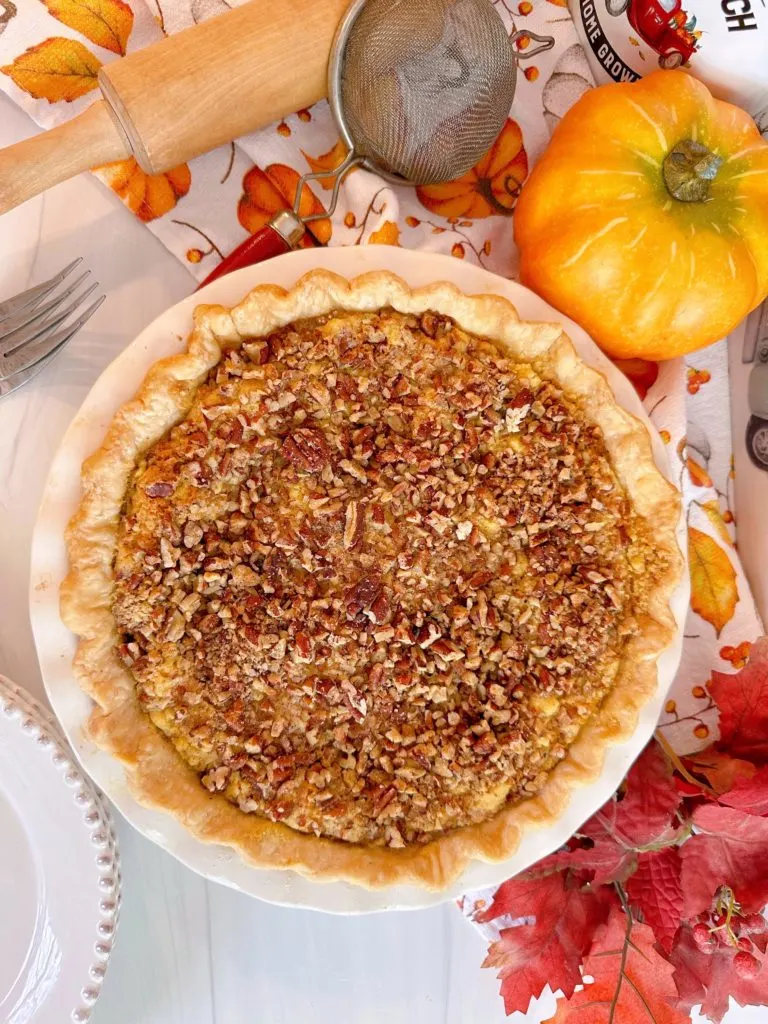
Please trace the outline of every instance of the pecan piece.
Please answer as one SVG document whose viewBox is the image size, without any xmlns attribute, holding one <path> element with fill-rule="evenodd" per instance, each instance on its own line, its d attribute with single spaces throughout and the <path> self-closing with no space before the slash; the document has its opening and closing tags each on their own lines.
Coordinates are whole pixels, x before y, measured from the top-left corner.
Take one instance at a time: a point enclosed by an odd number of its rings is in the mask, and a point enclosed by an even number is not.
<svg viewBox="0 0 768 1024">
<path fill-rule="evenodd" d="M 190 520 L 185 525 L 183 535 L 183 542 L 185 547 L 189 549 L 197 545 L 203 539 L 204 533 L 202 526 L 198 523 Z"/>
<path fill-rule="evenodd" d="M 310 663 L 312 659 L 313 649 L 313 644 L 311 639 L 307 633 L 301 631 L 296 633 L 295 638 L 295 642 L 296 660 L 305 663 Z"/>
<path fill-rule="evenodd" d="M 145 494 L 149 497 L 167 497 L 171 495 L 173 491 L 173 484 L 161 481 L 157 481 L 146 485 L 144 488 Z"/>
<path fill-rule="evenodd" d="M 347 504 L 345 515 L 345 524 L 343 538 L 343 544 L 346 550 L 353 550 L 358 547 L 362 539 L 363 531 L 363 518 L 358 501 L 352 500 Z"/>
<path fill-rule="evenodd" d="M 534 396 L 530 389 L 524 386 L 509 402 L 509 407 L 513 409 L 520 409 L 533 403 Z"/>
<path fill-rule="evenodd" d="M 477 571 L 471 575 L 467 581 L 467 584 L 470 589 L 477 590 L 492 581 L 493 577 L 492 573 L 485 571 Z"/>
<path fill-rule="evenodd" d="M 217 629 L 220 625 L 220 618 L 214 613 L 207 613 L 197 624 L 197 628 L 203 633 L 210 633 Z"/>
<path fill-rule="evenodd" d="M 441 638 L 442 633 L 436 623 L 429 621 L 423 625 L 416 635 L 416 643 L 423 649 L 427 649 L 436 641 Z"/>
<path fill-rule="evenodd" d="M 454 322 L 448 317 L 436 313 L 431 311 L 427 311 L 420 316 L 419 325 L 424 334 L 433 339 L 442 337 L 449 332 Z"/>
<path fill-rule="evenodd" d="M 232 584 L 238 587 L 254 587 L 258 582 L 259 576 L 253 569 L 244 564 L 240 564 L 234 567 L 232 574 Z"/>
<path fill-rule="evenodd" d="M 357 583 L 345 592 L 345 602 L 347 614 L 352 619 L 364 611 L 370 610 L 374 604 L 383 593 L 383 583 L 381 575 L 375 572 L 362 577 Z"/>
<path fill-rule="evenodd" d="M 323 434 L 318 430 L 310 428 L 299 428 L 284 438 L 281 450 L 283 456 L 290 462 L 298 468 L 309 472 L 319 472 L 330 463 L 331 452 Z"/>
</svg>

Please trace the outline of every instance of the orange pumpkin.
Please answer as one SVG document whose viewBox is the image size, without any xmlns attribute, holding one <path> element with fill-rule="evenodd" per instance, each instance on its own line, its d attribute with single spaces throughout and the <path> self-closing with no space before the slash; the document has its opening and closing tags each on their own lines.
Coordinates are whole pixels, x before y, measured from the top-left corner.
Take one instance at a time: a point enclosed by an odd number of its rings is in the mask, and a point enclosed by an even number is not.
<svg viewBox="0 0 768 1024">
<path fill-rule="evenodd" d="M 620 358 L 666 359 L 688 352 L 721 338 L 734 328 L 768 293 L 768 149 L 751 118 L 741 109 L 714 99 L 704 85 L 682 71 L 659 71 L 636 83 L 609 84 L 588 92 L 572 107 L 555 130 L 552 141 L 523 188 L 515 214 L 515 237 L 521 254 L 521 280 L 586 329 L 607 353 Z"/>
</svg>

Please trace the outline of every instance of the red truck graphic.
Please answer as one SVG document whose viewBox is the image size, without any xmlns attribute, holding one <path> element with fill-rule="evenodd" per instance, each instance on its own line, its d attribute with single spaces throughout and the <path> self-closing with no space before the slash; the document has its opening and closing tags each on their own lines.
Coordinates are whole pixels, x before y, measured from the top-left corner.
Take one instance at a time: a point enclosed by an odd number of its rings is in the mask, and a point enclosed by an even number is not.
<svg viewBox="0 0 768 1024">
<path fill-rule="evenodd" d="M 609 14 L 619 16 L 625 12 L 632 27 L 645 43 L 659 55 L 659 65 L 665 69 L 677 68 L 688 62 L 697 49 L 698 41 L 692 30 L 691 20 L 682 7 L 681 0 L 606 0 L 606 7 Z"/>
</svg>

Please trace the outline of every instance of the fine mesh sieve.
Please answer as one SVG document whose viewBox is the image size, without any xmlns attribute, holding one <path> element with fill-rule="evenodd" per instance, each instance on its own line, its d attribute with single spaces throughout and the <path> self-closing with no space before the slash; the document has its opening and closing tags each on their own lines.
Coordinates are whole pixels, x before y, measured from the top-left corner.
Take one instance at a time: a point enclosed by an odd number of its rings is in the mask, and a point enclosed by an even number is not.
<svg viewBox="0 0 768 1024">
<path fill-rule="evenodd" d="M 417 185 L 451 180 L 467 171 L 487 150 L 502 129 L 512 103 L 516 78 L 516 57 L 503 24 L 489 0 L 364 0 L 352 6 L 337 34 L 329 68 L 329 98 L 338 125 L 352 151 L 379 172 L 385 171 Z"/>
<path fill-rule="evenodd" d="M 226 273 L 287 251 L 300 243 L 307 223 L 328 217 L 335 211 L 341 182 L 351 168 L 362 165 L 393 183 L 434 184 L 460 177 L 484 155 L 502 130 L 514 96 L 518 61 L 551 48 L 554 40 L 526 30 L 509 36 L 490 0 L 353 0 L 335 34 L 328 67 L 328 99 L 338 128 L 349 153 L 335 170 L 307 172 L 298 182 L 293 210 L 280 211 L 265 227 L 241 244 L 204 280 L 203 285 Z M 298 211 L 305 184 L 313 179 L 334 177 L 333 191 L 325 211 L 305 216 Z M 539 44 L 517 55 L 513 43 L 522 36 Z"/>
</svg>

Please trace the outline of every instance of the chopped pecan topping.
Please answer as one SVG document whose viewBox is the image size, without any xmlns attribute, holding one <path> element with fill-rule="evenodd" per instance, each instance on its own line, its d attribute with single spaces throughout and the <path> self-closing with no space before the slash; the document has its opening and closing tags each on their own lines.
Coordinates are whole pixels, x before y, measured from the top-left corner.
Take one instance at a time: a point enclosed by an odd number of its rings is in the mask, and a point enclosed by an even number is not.
<svg viewBox="0 0 768 1024">
<path fill-rule="evenodd" d="M 501 799 L 518 800 L 536 792 L 605 696 L 657 563 L 651 537 L 630 507 L 610 464 L 601 434 L 555 385 L 486 340 L 466 334 L 449 317 L 429 311 L 415 317 L 384 310 L 371 313 L 336 313 L 292 324 L 226 352 L 199 390 L 186 417 L 145 455 L 132 481 L 116 551 L 114 608 L 120 654 L 136 681 L 138 698 L 208 787 L 242 808 L 313 834 L 399 848 L 484 819 Z"/>
</svg>

